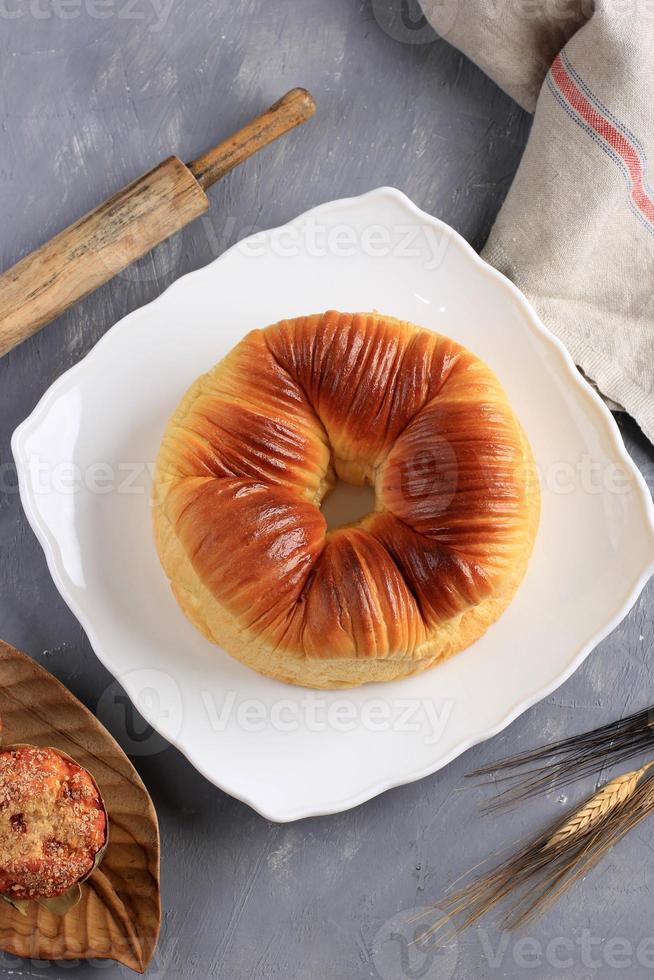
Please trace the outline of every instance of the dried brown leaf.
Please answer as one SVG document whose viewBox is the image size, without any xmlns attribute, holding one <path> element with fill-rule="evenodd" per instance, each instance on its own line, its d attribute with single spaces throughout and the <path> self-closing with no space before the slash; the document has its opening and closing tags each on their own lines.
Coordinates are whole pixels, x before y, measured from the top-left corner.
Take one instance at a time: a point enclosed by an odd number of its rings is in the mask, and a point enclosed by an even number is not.
<svg viewBox="0 0 654 980">
<path fill-rule="evenodd" d="M 59 681 L 25 655 L 0 640 L 0 713 L 5 741 L 51 746 L 65 752 L 92 774 L 98 784 L 109 814 L 110 840 L 101 865 L 82 886 L 82 901 L 62 918 L 32 902 L 25 916 L 4 903 L 0 903 L 0 948 L 12 954 L 35 959 L 114 959 L 139 972 L 144 972 L 152 958 L 158 939 L 161 915 L 159 884 L 159 835 L 156 814 L 144 784 L 122 750 L 101 724 Z"/>
</svg>

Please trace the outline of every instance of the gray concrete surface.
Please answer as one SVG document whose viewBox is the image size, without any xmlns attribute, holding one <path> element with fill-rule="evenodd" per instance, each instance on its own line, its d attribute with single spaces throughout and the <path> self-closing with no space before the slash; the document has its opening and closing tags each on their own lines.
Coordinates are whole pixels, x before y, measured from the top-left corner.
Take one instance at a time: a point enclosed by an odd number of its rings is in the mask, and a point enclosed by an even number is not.
<svg viewBox="0 0 654 980">
<path fill-rule="evenodd" d="M 313 90 L 321 107 L 315 123 L 254 159 L 212 191 L 211 220 L 185 229 L 173 260 L 165 248 L 88 299 L 0 363 L 0 636 L 31 654 L 93 709 L 112 682 L 50 580 L 45 561 L 22 513 L 10 464 L 9 435 L 55 378 L 84 355 L 118 318 L 157 296 L 174 278 L 209 261 L 253 227 L 273 226 L 320 202 L 390 183 L 399 186 L 420 205 L 450 223 L 480 247 L 513 176 L 528 134 L 529 119 L 464 58 L 421 26 L 410 7 L 400 21 L 401 0 L 304 0 L 296 5 L 279 0 L 105 0 L 3 0 L 0 4 L 0 264 L 4 268 L 171 151 L 189 158 L 298 83 Z M 161 822 L 164 922 L 159 951 L 149 976 L 185 980 L 344 980 L 426 978 L 647 977 L 652 972 L 654 823 L 644 824 L 528 931 L 531 944 L 497 930 L 489 920 L 461 935 L 445 953 L 415 958 L 409 910 L 436 901 L 449 882 L 498 847 L 542 826 L 563 810 L 559 793 L 533 802 L 507 818 L 481 818 L 476 810 L 482 791 L 463 787 L 463 773 L 504 753 L 602 723 L 654 700 L 649 654 L 654 633 L 651 586 L 628 617 L 565 685 L 491 742 L 473 749 L 435 776 L 388 793 L 348 813 L 284 826 L 273 826 L 204 781 L 175 750 L 149 738 L 133 743 L 139 724 L 112 694 L 104 696 L 104 718 L 119 741 L 137 750 L 134 759 L 154 798 Z M 2 957 L 1 975 L 92 978 L 128 975 L 118 967 L 37 963 Z M 630 452 L 653 485 L 654 451 L 628 418 L 620 422 Z M 579 799 L 593 787 L 587 780 L 566 795 Z"/>
</svg>

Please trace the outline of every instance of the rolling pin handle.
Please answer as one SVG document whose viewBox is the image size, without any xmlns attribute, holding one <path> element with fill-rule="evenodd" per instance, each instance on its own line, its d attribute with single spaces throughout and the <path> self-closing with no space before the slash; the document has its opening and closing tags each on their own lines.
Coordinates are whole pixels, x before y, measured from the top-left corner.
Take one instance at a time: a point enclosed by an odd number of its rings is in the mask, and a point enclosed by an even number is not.
<svg viewBox="0 0 654 980">
<path fill-rule="evenodd" d="M 289 92 L 269 109 L 238 132 L 187 166 L 176 157 L 171 157 L 0 275 L 0 358 L 5 354 L 89 293 L 94 290 L 208 209 L 209 203 L 204 190 L 260 149 L 311 117 L 316 107 L 313 98 L 306 90 L 298 88 Z"/>
<path fill-rule="evenodd" d="M 242 129 L 187 165 L 202 188 L 206 190 L 238 165 L 262 148 L 306 121 L 316 112 L 316 102 L 305 88 L 295 88 L 287 93 L 264 113 L 250 122 Z"/>
</svg>

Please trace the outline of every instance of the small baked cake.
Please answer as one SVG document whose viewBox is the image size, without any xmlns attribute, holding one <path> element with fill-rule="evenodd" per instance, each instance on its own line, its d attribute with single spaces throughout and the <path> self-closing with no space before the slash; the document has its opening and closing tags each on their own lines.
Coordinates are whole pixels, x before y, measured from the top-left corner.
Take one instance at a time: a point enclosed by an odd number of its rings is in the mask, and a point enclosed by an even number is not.
<svg viewBox="0 0 654 980">
<path fill-rule="evenodd" d="M 101 796 L 93 778 L 86 770 L 54 749 L 22 745 L 0 749 L 0 893 L 14 902 L 60 896 L 92 871 L 98 854 L 107 841 L 107 818 Z"/>
<path fill-rule="evenodd" d="M 249 334 L 218 364 L 191 386 L 165 431 L 154 481 L 154 528 L 160 558 L 182 609 L 206 636 L 246 664 L 273 678 L 310 687 L 335 688 L 405 677 L 445 660 L 479 638 L 507 607 L 525 573 L 539 521 L 539 484 L 528 440 L 497 377 L 476 355 L 449 338 L 386 315 L 330 312 L 284 321 Z M 328 531 L 320 506 L 337 479 L 375 489 L 374 511 L 358 523 Z"/>
</svg>

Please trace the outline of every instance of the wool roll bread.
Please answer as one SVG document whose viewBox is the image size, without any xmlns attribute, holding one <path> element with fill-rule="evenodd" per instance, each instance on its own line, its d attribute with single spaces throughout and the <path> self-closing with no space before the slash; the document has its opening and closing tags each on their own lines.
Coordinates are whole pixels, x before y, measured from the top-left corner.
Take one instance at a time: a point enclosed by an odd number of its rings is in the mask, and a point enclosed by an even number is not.
<svg viewBox="0 0 654 980">
<path fill-rule="evenodd" d="M 473 353 L 444 336 L 377 313 L 329 313 L 286 320 L 249 334 L 220 362 L 191 386 L 166 428 L 156 466 L 153 495 L 154 530 L 160 558 L 180 607 L 203 634 L 250 668 L 281 681 L 317 688 L 339 688 L 406 677 L 439 663 L 476 641 L 507 607 L 525 573 L 539 521 L 539 487 L 529 443 L 496 376 Z M 370 484 L 375 492 L 375 510 L 357 524 L 328 531 L 320 506 L 338 477 L 355 485 Z"/>
</svg>

